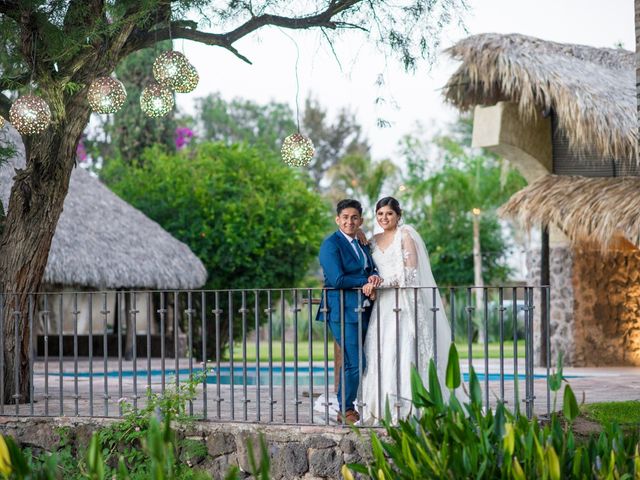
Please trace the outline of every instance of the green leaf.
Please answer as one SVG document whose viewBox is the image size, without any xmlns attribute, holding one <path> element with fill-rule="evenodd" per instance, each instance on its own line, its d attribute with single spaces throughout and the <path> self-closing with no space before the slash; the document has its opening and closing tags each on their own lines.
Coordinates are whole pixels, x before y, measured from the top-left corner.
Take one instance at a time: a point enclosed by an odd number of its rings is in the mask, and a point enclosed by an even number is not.
<svg viewBox="0 0 640 480">
<path fill-rule="evenodd" d="M 515 430 L 513 425 L 510 421 L 505 424 L 505 432 L 503 438 L 503 448 L 505 455 L 510 457 L 513 455 L 515 448 Z"/>
<path fill-rule="evenodd" d="M 410 380 L 412 396 L 412 401 L 415 406 L 419 408 L 427 407 L 433 404 L 431 397 L 429 393 L 424 386 L 420 375 L 414 365 L 412 364 L 410 374 Z"/>
<path fill-rule="evenodd" d="M 515 480 L 526 480 L 526 477 L 524 471 L 523 471 L 521 466 L 517 459 L 518 458 L 513 456 L 511 469 L 513 478 Z"/>
<path fill-rule="evenodd" d="M 471 367 L 470 372 L 470 396 L 471 404 L 477 407 L 482 408 L 482 393 L 480 385 L 477 376 L 473 367 Z"/>
<path fill-rule="evenodd" d="M 459 387 L 461 383 L 461 377 L 459 359 L 457 349 L 454 342 L 452 342 L 449 350 L 447 367 L 446 370 L 446 385 L 451 391 Z"/>
<path fill-rule="evenodd" d="M 571 423 L 576 419 L 580 412 L 577 401 L 573 392 L 570 386 L 566 385 L 564 390 L 563 407 L 563 412 L 566 419 Z"/>
<path fill-rule="evenodd" d="M 557 367 L 556 372 L 548 376 L 549 389 L 554 392 L 560 390 L 563 378 L 563 355 L 562 351 L 559 352 L 557 363 Z"/>
<path fill-rule="evenodd" d="M 555 450 L 550 444 L 546 449 L 546 462 L 549 470 L 550 480 L 560 480 L 561 476 L 561 473 L 559 460 Z"/>
<path fill-rule="evenodd" d="M 433 402 L 438 408 L 442 408 L 444 404 L 443 398 L 438 375 L 435 365 L 434 361 L 432 358 L 429 363 L 429 372 L 428 376 L 429 388 L 429 394 Z"/>
<path fill-rule="evenodd" d="M 94 433 L 91 438 L 88 450 L 87 451 L 87 465 L 90 478 L 96 480 L 102 480 L 104 477 L 104 463 L 102 455 L 102 449 L 98 434 Z"/>
</svg>

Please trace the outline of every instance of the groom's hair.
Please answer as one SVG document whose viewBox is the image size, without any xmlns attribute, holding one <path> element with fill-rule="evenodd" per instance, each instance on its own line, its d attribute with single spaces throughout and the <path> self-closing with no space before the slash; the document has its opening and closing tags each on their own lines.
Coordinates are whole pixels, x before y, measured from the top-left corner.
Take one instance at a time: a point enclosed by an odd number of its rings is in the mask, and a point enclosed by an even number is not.
<svg viewBox="0 0 640 480">
<path fill-rule="evenodd" d="M 347 208 L 354 208 L 358 211 L 361 216 L 363 211 L 363 210 L 361 205 L 359 201 L 352 199 L 344 199 L 340 201 L 339 200 L 336 210 L 338 217 L 342 211 Z"/>
</svg>

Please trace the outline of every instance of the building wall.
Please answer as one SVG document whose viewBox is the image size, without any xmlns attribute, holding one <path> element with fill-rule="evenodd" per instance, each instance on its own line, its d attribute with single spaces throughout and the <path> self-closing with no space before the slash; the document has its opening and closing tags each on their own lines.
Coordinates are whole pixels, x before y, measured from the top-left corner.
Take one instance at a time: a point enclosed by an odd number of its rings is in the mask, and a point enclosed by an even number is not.
<svg viewBox="0 0 640 480">
<path fill-rule="evenodd" d="M 551 296 L 550 303 L 550 348 L 552 365 L 556 363 L 559 352 L 563 351 L 564 365 L 573 365 L 575 361 L 575 346 L 573 341 L 574 329 L 574 310 L 573 305 L 574 289 L 572 281 L 573 263 L 570 246 L 551 246 L 549 260 Z M 534 324 L 535 360 L 537 365 L 543 364 L 540 358 L 541 348 L 541 311 L 540 307 L 541 297 L 541 289 L 534 289 Z M 540 275 L 541 271 L 539 251 L 528 251 L 527 258 L 528 275 L 527 280 L 528 285 L 540 285 Z"/>
<path fill-rule="evenodd" d="M 574 251 L 574 264 L 573 281 L 575 296 L 575 325 L 574 329 L 575 347 L 575 356 L 574 363 L 583 366 L 625 365 L 640 366 L 640 252 L 636 250 L 620 250 L 604 255 L 597 250 L 584 245 Z"/>
<path fill-rule="evenodd" d="M 573 249 L 567 246 L 550 248 L 550 275 L 551 297 L 550 341 L 552 366 L 556 364 L 558 352 L 563 351 L 564 365 L 584 367 L 593 366 L 640 366 L 640 252 L 636 250 L 618 250 L 605 255 L 592 247 L 584 245 Z M 536 364 L 542 364 L 540 357 L 540 291 L 535 290 L 534 333 Z M 540 252 L 528 252 L 527 261 L 529 269 L 528 285 L 540 285 Z"/>
</svg>

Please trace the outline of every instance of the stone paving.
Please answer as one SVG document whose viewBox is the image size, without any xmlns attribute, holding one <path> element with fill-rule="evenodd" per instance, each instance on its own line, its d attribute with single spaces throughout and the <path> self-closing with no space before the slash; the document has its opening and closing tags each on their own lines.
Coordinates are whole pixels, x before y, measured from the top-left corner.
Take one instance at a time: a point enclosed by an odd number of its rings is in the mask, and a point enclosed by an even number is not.
<svg viewBox="0 0 640 480">
<path fill-rule="evenodd" d="M 147 376 L 147 359 L 141 359 L 136 362 L 137 376 L 133 377 L 134 364 L 130 361 L 108 360 L 106 368 L 108 375 L 104 375 L 105 367 L 102 360 L 93 359 L 93 379 L 90 375 L 90 364 L 87 359 L 78 360 L 77 368 L 72 360 L 63 362 L 63 376 L 59 375 L 60 363 L 56 360 L 34 363 L 34 403 L 0 406 L 0 414 L 9 415 L 113 417 L 121 414 L 125 402 L 140 408 L 146 404 L 147 384 L 154 394 L 175 387 L 175 359 L 166 359 L 164 382 L 161 374 L 163 366 L 158 358 L 150 361 L 152 376 Z M 292 384 L 283 389 L 279 384 L 282 378 L 276 372 L 273 376 L 273 386 L 269 387 L 268 378 L 261 381 L 261 385 L 242 385 L 238 378 L 236 386 L 211 384 L 197 386 L 195 399 L 189 404 L 188 411 L 196 416 L 221 421 L 240 421 L 285 424 L 334 424 L 335 415 L 331 412 L 327 421 L 326 412 L 317 397 L 327 391 L 331 396 L 333 388 L 333 378 L 329 378 L 329 386 L 325 390 L 323 371 L 315 376 L 312 396 L 308 383 L 301 376 L 297 390 L 293 384 L 293 372 L 284 374 Z M 640 368 L 626 367 L 603 368 L 565 368 L 565 374 L 579 401 L 592 402 L 626 400 L 640 400 Z M 505 384 L 491 378 L 487 383 L 480 377 L 484 398 L 487 384 L 489 403 L 494 406 L 503 393 L 508 407 L 513 408 L 516 400 L 513 376 L 513 362 L 507 361 L 504 366 Z M 553 395 L 546 393 L 546 369 L 536 368 L 534 384 L 534 413 L 544 415 L 553 407 Z M 189 359 L 179 359 L 177 365 L 180 372 L 179 381 L 184 382 L 189 376 Z M 521 379 L 518 383 L 518 400 L 521 410 L 525 411 L 525 382 Z M 499 373 L 500 366 L 498 360 L 489 360 L 489 373 Z M 484 374 L 484 361 L 480 359 L 473 362 L 478 374 Z M 557 397 L 556 409 L 562 408 L 562 394 Z M 518 373 L 524 373 L 524 363 L 519 362 Z M 192 368 L 196 370 L 202 366 L 194 361 Z M 463 373 L 468 367 L 465 362 L 462 366 Z M 287 363 L 286 367 L 293 367 L 293 363 Z M 300 363 L 301 368 L 308 365 Z"/>
</svg>

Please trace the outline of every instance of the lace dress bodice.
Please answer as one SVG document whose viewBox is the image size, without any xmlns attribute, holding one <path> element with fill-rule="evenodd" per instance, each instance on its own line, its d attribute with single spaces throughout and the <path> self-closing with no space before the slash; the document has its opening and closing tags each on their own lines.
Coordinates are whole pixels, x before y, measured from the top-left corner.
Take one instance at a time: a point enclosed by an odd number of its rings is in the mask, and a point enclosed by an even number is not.
<svg viewBox="0 0 640 480">
<path fill-rule="evenodd" d="M 398 229 L 395 234 L 391 243 L 383 250 L 377 244 L 375 236 L 371 243 L 371 248 L 372 256 L 380 274 L 384 281 L 383 286 L 396 286 L 400 287 L 417 286 L 417 267 L 416 248 L 414 242 L 408 234 L 400 229 Z"/>
</svg>

